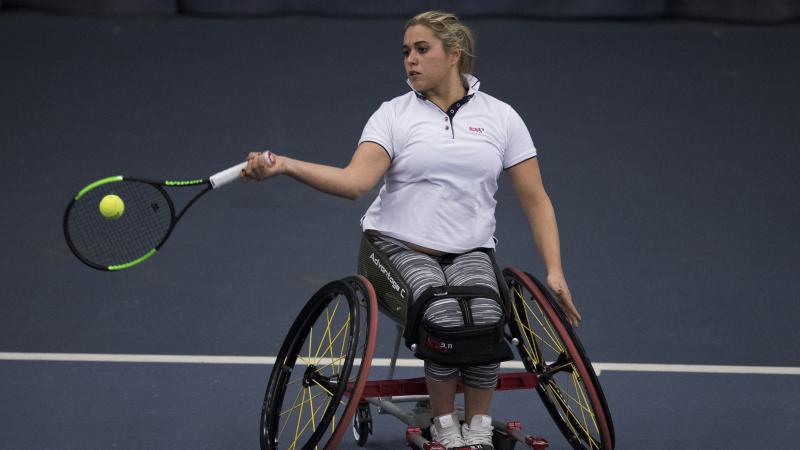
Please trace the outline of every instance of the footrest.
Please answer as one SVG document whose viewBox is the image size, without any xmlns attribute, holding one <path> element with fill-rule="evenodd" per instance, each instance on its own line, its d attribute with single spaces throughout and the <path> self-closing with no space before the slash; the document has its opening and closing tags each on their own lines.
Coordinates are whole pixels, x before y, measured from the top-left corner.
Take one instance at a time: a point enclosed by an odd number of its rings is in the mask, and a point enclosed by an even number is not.
<svg viewBox="0 0 800 450">
<path fill-rule="evenodd" d="M 529 435 L 524 434 L 522 425 L 520 421 L 514 420 L 503 423 L 499 421 L 493 420 L 494 432 L 493 440 L 496 450 L 513 450 L 516 443 L 525 444 L 525 448 L 529 448 L 533 450 L 543 450 L 550 446 L 548 441 L 542 437 Z"/>
<path fill-rule="evenodd" d="M 421 429 L 418 427 L 408 427 L 406 433 L 406 440 L 409 445 L 413 448 L 415 447 L 411 444 L 414 444 L 415 439 L 413 439 L 417 436 L 421 436 Z"/>
<path fill-rule="evenodd" d="M 549 445 L 548 441 L 541 437 L 529 435 L 525 437 L 525 444 L 530 445 L 533 450 L 543 450 L 550 446 Z"/>
<path fill-rule="evenodd" d="M 408 427 L 406 433 L 406 440 L 410 448 L 414 449 L 431 450 L 447 450 L 444 446 L 438 443 L 434 443 L 427 440 L 422 436 L 422 432 L 420 427 Z"/>
</svg>

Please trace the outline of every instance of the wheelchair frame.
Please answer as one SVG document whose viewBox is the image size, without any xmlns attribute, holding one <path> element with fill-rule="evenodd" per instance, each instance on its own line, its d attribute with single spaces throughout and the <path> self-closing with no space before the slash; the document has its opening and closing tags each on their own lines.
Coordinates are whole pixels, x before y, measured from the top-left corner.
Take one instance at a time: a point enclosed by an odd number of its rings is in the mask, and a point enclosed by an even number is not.
<svg viewBox="0 0 800 450">
<path fill-rule="evenodd" d="M 442 446 L 426 439 L 431 413 L 425 378 L 393 379 L 404 326 L 399 322 L 387 380 L 368 380 L 377 332 L 378 301 L 372 283 L 360 275 L 326 284 L 312 297 L 298 316 L 284 342 L 272 371 L 265 395 L 261 416 L 261 449 L 336 449 L 348 428 L 352 430 L 358 446 L 365 446 L 372 431 L 371 405 L 376 407 L 379 413 L 391 415 L 407 425 L 406 440 L 411 448 L 426 450 L 445 450 Z M 502 280 L 509 289 L 500 289 L 504 300 L 510 308 L 507 338 L 523 361 L 525 372 L 500 372 L 496 390 L 536 390 L 567 441 L 574 449 L 614 449 L 614 431 L 608 407 L 596 376 L 582 346 L 544 285 L 531 275 L 514 268 L 507 268 L 502 273 Z M 544 438 L 525 433 L 519 421 L 504 422 L 493 419 L 495 450 L 512 450 L 517 443 L 534 450 L 544 450 L 550 444 Z M 282 439 L 283 432 L 291 434 L 291 419 L 296 417 L 294 438 Z M 284 400 L 292 397 L 290 389 L 298 390 L 290 407 L 284 407 Z M 330 324 L 342 316 L 343 326 L 332 330 Z M 322 332 L 313 337 L 316 323 L 325 325 Z M 298 359 L 304 369 L 302 375 L 295 369 Z M 400 407 L 404 403 L 413 403 L 411 410 Z M 346 316 L 340 308 L 345 302 L 348 309 Z M 463 408 L 456 411 L 463 421 Z"/>
</svg>

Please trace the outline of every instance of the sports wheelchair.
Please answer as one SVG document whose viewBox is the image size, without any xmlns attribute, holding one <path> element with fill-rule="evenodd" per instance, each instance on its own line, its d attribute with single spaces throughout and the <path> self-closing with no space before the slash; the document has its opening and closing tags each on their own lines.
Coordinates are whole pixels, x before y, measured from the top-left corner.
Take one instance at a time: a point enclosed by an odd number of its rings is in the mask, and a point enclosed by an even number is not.
<svg viewBox="0 0 800 450">
<path fill-rule="evenodd" d="M 406 424 L 406 441 L 412 449 L 445 450 L 442 446 L 427 440 L 432 414 L 424 378 L 393 379 L 405 320 L 405 307 L 383 294 L 377 296 L 375 288 L 386 281 L 368 279 L 360 261 L 358 274 L 326 284 L 311 297 L 294 322 L 279 351 L 267 385 L 260 418 L 260 443 L 263 450 L 292 449 L 336 449 L 349 429 L 359 446 L 365 446 L 372 431 L 371 404 L 382 414 L 390 414 Z M 515 268 L 498 269 L 495 265 L 508 318 L 506 338 L 521 359 L 525 370 L 514 373 L 501 369 L 496 390 L 535 390 L 566 440 L 575 449 L 611 450 L 615 443 L 614 430 L 608 406 L 594 370 L 579 341 L 546 287 L 531 275 Z M 396 322 L 398 331 L 387 379 L 368 380 L 377 335 L 378 309 Z M 544 438 L 526 434 L 519 421 L 504 422 L 493 419 L 495 450 L 513 450 L 518 443 L 528 449 L 543 450 L 550 444 Z M 410 409 L 401 408 L 402 403 L 414 404 Z M 362 256 L 369 241 L 362 241 Z M 463 408 L 456 411 L 463 418 Z"/>
</svg>

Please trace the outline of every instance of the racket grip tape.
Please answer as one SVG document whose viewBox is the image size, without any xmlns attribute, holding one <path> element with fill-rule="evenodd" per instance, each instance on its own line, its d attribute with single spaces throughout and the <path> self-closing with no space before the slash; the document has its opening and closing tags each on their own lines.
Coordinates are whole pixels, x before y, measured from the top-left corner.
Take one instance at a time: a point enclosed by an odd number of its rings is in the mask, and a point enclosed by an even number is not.
<svg viewBox="0 0 800 450">
<path fill-rule="evenodd" d="M 226 185 L 238 179 L 242 170 L 246 167 L 247 163 L 243 162 L 215 174 L 209 177 L 209 181 L 215 189 Z M 266 151 L 261 154 L 268 166 L 272 166 L 275 161 L 275 155 L 270 151 Z"/>
</svg>

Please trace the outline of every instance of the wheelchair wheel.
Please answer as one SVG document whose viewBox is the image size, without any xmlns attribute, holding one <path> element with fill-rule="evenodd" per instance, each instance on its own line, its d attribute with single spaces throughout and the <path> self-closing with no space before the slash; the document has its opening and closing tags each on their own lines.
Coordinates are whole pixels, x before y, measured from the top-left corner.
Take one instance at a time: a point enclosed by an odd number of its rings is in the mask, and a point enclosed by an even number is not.
<svg viewBox="0 0 800 450">
<path fill-rule="evenodd" d="M 325 285 L 309 300 L 295 321 L 283 343 L 272 370 L 262 406 L 260 429 L 261 449 L 335 449 L 349 427 L 366 383 L 374 349 L 377 321 L 377 309 L 374 291 L 368 281 L 362 277 L 352 277 Z"/>
<path fill-rule="evenodd" d="M 543 284 L 527 273 L 511 268 L 502 271 L 510 293 L 510 316 L 509 324 L 513 335 L 520 340 L 518 351 L 527 370 L 537 376 L 539 383 L 536 388 L 546 408 L 572 447 L 576 449 L 596 449 L 609 450 L 614 448 L 614 430 L 606 400 L 591 364 L 576 336 L 549 292 Z"/>
</svg>

